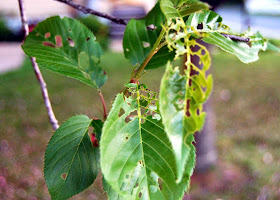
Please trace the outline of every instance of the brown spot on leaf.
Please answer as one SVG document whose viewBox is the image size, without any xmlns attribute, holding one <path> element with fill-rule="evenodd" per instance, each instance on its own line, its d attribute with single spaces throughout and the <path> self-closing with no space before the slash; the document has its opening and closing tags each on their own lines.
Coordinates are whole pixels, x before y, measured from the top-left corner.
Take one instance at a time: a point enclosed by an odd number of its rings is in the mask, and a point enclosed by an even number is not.
<svg viewBox="0 0 280 200">
<path fill-rule="evenodd" d="M 47 46 L 51 47 L 56 48 L 56 46 L 50 42 L 43 42 L 44 47 L 45 46 Z"/>
<path fill-rule="evenodd" d="M 66 180 L 67 176 L 67 173 L 63 173 L 61 176 L 63 180 Z"/>
<path fill-rule="evenodd" d="M 45 37 L 46 39 L 50 37 L 51 36 L 50 32 L 47 32 L 45 35 Z"/>
<path fill-rule="evenodd" d="M 62 47 L 63 46 L 62 41 L 62 39 L 60 35 L 56 35 L 55 38 L 57 48 L 58 47 Z"/>
<path fill-rule="evenodd" d="M 142 192 L 140 192 L 138 196 L 139 196 L 140 199 L 142 196 Z"/>
</svg>

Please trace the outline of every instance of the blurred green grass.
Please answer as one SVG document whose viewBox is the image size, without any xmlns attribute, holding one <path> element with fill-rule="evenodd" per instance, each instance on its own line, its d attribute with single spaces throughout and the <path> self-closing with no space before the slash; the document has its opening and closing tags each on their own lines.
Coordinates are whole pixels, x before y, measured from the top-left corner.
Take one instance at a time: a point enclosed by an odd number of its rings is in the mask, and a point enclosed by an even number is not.
<svg viewBox="0 0 280 200">
<path fill-rule="evenodd" d="M 219 155 L 219 160 L 215 169 L 196 180 L 195 177 L 191 189 L 192 199 L 254 199 L 263 195 L 270 199 L 280 199 L 280 193 L 280 86 L 280 76 L 279 55 L 271 53 L 261 53 L 259 62 L 247 65 L 242 64 L 235 57 L 214 49 L 212 70 L 214 78 L 214 88 L 211 99 L 216 115 L 217 146 Z M 52 132 L 43 103 L 40 90 L 29 61 L 27 59 L 22 68 L 16 71 L 0 75 L 0 186 L 0 199 L 49 199 L 42 175 L 44 151 Z M 92 88 L 72 79 L 64 77 L 42 69 L 43 75 L 47 84 L 54 111 L 60 124 L 72 115 L 81 114 L 102 118 L 102 112 L 97 108 L 102 106 L 97 92 Z M 102 90 L 108 107 L 118 92 L 122 91 L 124 85 L 130 78 L 132 66 L 125 60 L 121 54 L 107 52 L 102 59 L 102 65 L 107 72 L 109 78 Z M 149 71 L 140 82 L 144 82 L 153 90 L 158 90 L 161 76 L 164 71 L 164 67 Z M 90 187 L 85 193 L 73 199 L 104 199 L 102 192 L 96 187 Z"/>
</svg>

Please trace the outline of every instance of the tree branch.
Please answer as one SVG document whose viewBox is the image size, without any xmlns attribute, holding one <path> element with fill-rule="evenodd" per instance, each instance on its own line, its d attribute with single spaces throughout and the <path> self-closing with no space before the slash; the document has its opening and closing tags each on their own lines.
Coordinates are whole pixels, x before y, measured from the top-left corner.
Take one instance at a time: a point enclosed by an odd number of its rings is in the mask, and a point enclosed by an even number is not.
<svg viewBox="0 0 280 200">
<path fill-rule="evenodd" d="M 87 7 L 77 4 L 74 2 L 70 0 L 54 0 L 56 1 L 64 3 L 82 12 L 86 14 L 90 14 L 104 18 L 109 20 L 118 24 L 125 25 L 127 25 L 127 22 L 123 19 L 118 18 L 110 15 L 108 14 L 102 13 L 98 11 L 96 11 Z"/>
<path fill-rule="evenodd" d="M 48 115 L 50 123 L 51 123 L 53 130 L 55 130 L 59 128 L 58 122 L 55 116 L 52 108 L 51 103 L 49 99 L 47 88 L 47 86 L 44 80 L 37 63 L 36 62 L 34 57 L 30 57 L 30 58 L 34 72 L 38 81 L 39 82 L 43 98 Z M 25 38 L 26 38 L 29 33 L 29 29 L 27 21 L 27 17 L 26 17 L 24 0 L 18 0 L 21 18 L 22 24 L 24 30 Z"/>
</svg>

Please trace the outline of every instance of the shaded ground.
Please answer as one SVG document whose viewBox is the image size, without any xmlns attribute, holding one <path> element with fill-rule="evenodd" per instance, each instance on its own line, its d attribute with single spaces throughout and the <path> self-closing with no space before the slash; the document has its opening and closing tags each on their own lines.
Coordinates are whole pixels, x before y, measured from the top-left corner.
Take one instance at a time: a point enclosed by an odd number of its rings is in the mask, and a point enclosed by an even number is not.
<svg viewBox="0 0 280 200">
<path fill-rule="evenodd" d="M 259 62 L 249 65 L 242 64 L 233 56 L 217 51 L 214 57 L 213 71 L 215 83 L 212 99 L 216 114 L 217 128 L 217 144 L 219 155 L 217 167 L 207 174 L 200 174 L 193 177 L 191 188 L 191 199 L 230 199 L 234 200 L 253 199 L 280 199 L 280 149 L 280 118 L 279 55 L 263 53 Z M 42 172 L 44 151 L 52 132 L 41 97 L 40 91 L 29 63 L 26 62 L 23 68 L 0 76 L 0 200 L 21 199 L 32 200 L 49 198 L 44 182 Z M 102 117 L 102 113 L 94 105 L 101 106 L 97 93 L 91 88 L 77 81 L 57 75 L 43 69 L 43 74 L 48 85 L 50 95 L 54 110 L 60 123 L 73 115 L 82 113 L 91 116 Z M 131 65 L 119 54 L 107 53 L 103 59 L 103 65 L 109 75 L 109 80 L 103 89 L 104 95 L 108 106 L 113 99 L 115 94 L 121 90 L 124 82 L 129 80 Z M 80 195 L 72 199 L 105 199 L 100 189 L 96 186 L 100 183 L 96 183 Z M 147 84 L 152 89 L 157 90 L 160 79 L 159 74 L 163 73 L 164 67 L 157 70 L 151 70 L 146 78 L 153 77 Z"/>
</svg>

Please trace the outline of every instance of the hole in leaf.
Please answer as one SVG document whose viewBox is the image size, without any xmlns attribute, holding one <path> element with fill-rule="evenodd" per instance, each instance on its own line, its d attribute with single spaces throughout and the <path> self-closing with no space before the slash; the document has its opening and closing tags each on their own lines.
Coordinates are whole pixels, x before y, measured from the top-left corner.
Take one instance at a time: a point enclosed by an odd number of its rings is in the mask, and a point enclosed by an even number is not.
<svg viewBox="0 0 280 200">
<path fill-rule="evenodd" d="M 125 123 L 128 123 L 134 119 L 134 116 L 130 115 L 128 115 L 125 119 Z"/>
<path fill-rule="evenodd" d="M 74 41 L 70 38 L 68 36 L 68 42 L 70 47 L 74 47 L 75 45 Z"/>
<path fill-rule="evenodd" d="M 145 118 L 140 118 L 141 125 L 142 124 L 144 124 L 146 120 Z"/>
<path fill-rule="evenodd" d="M 117 116 L 122 117 L 120 116 L 124 115 L 125 112 L 123 108 L 121 108 L 119 112 L 119 115 Z"/>
<path fill-rule="evenodd" d="M 144 48 L 146 48 L 150 47 L 150 43 L 143 41 L 142 43 Z"/>
<path fill-rule="evenodd" d="M 197 29 L 203 29 L 203 24 L 201 22 L 199 25 L 198 23 Z"/>
<path fill-rule="evenodd" d="M 161 120 L 161 116 L 158 114 L 154 114 L 152 118 L 157 120 L 160 121 Z"/>
<path fill-rule="evenodd" d="M 90 37 L 89 37 L 86 39 L 87 43 L 90 39 Z"/>
<path fill-rule="evenodd" d="M 62 40 L 61 36 L 57 35 L 55 36 L 56 46 L 58 47 L 62 47 L 63 45 L 62 44 Z"/>
<path fill-rule="evenodd" d="M 201 55 L 205 55 L 206 53 L 206 52 L 203 48 L 201 51 Z"/>
<path fill-rule="evenodd" d="M 94 129 L 91 125 L 88 129 L 89 134 L 90 133 L 94 133 Z"/>
<path fill-rule="evenodd" d="M 45 37 L 46 39 L 50 37 L 51 36 L 50 32 L 49 32 L 45 34 Z"/>
<path fill-rule="evenodd" d="M 63 180 L 66 180 L 67 176 L 67 173 L 63 173 L 61 176 Z"/>
<path fill-rule="evenodd" d="M 192 100 L 188 99 L 187 102 L 187 109 L 186 116 L 190 117 L 190 112 L 189 111 L 190 105 L 190 101 Z"/>
<path fill-rule="evenodd" d="M 154 30 L 158 28 L 153 24 L 152 24 L 148 26 L 148 28 Z"/>
<path fill-rule="evenodd" d="M 128 51 L 129 53 L 129 49 L 128 48 L 125 49 L 127 53 Z"/>
<path fill-rule="evenodd" d="M 196 112 L 198 116 L 199 114 L 200 116 L 200 110 L 198 108 Z"/>
<path fill-rule="evenodd" d="M 56 48 L 56 46 L 50 42 L 43 42 L 44 47 L 45 46 L 47 46 L 51 47 Z"/>
</svg>

